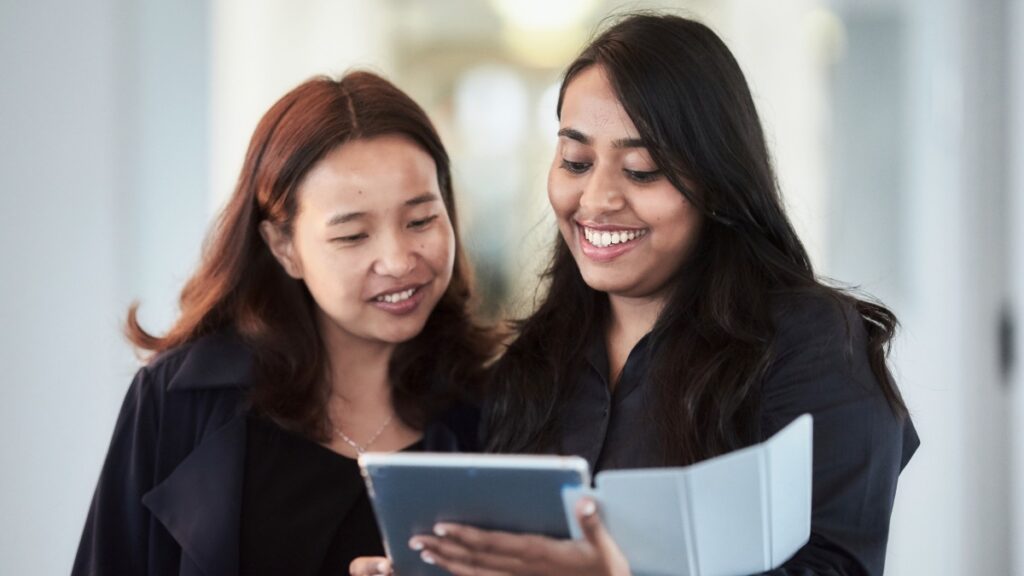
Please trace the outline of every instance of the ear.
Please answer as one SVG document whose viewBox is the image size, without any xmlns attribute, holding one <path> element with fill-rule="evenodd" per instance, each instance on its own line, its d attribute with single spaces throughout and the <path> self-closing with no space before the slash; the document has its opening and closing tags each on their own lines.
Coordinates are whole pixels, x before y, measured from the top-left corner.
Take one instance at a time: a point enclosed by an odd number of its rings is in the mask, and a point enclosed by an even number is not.
<svg viewBox="0 0 1024 576">
<path fill-rule="evenodd" d="M 303 278 L 301 263 L 296 254 L 292 237 L 267 220 L 262 220 L 259 225 L 260 234 L 273 255 L 288 275 L 296 279 Z"/>
</svg>

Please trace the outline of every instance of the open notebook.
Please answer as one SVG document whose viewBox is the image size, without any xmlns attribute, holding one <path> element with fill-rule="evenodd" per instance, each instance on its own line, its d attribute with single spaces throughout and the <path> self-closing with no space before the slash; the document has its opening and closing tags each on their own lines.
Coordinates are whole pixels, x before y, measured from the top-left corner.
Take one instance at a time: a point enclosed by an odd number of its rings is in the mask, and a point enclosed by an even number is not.
<svg viewBox="0 0 1024 576">
<path fill-rule="evenodd" d="M 606 526 L 627 557 L 634 575 L 713 576 L 735 576 L 760 572 L 778 567 L 808 541 L 810 532 L 812 465 L 812 417 L 806 413 L 764 442 L 683 468 L 642 469 L 600 472 L 595 479 L 595 488 L 563 487 L 563 503 L 573 536 L 582 537 L 573 513 L 575 503 L 584 493 L 595 497 Z"/>
</svg>

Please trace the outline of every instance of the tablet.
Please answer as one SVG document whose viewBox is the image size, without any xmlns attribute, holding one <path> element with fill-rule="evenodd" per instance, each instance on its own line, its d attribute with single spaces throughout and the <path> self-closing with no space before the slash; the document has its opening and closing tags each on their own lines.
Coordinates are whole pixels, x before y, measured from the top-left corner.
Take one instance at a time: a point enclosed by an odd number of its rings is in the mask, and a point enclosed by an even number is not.
<svg viewBox="0 0 1024 576">
<path fill-rule="evenodd" d="M 570 529 L 563 509 L 562 488 L 590 486 L 587 461 L 579 457 L 435 453 L 368 453 L 359 457 L 359 464 L 366 483 L 386 550 L 397 574 L 402 576 L 439 575 L 445 572 L 423 562 L 418 553 L 408 548 L 408 541 L 415 534 L 430 534 L 436 522 L 452 522 L 493 530 L 539 534 L 560 538 L 570 538 Z"/>
</svg>

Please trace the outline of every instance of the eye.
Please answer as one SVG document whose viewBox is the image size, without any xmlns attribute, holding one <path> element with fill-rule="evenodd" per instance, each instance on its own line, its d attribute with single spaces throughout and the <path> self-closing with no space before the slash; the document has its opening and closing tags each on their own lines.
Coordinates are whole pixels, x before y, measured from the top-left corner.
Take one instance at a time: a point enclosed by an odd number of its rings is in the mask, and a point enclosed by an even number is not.
<svg viewBox="0 0 1024 576">
<path fill-rule="evenodd" d="M 561 169 L 565 170 L 573 174 L 581 174 L 588 170 L 591 164 L 586 162 L 574 162 L 563 158 L 560 165 Z"/>
<path fill-rule="evenodd" d="M 409 223 L 408 227 L 414 229 L 420 229 L 424 228 L 437 219 L 439 215 L 432 215 L 422 219 L 414 220 Z"/>
<path fill-rule="evenodd" d="M 632 180 L 638 183 L 648 183 L 656 181 L 662 176 L 662 172 L 660 170 L 646 171 L 624 170 L 627 176 Z"/>
<path fill-rule="evenodd" d="M 332 242 L 335 242 L 347 244 L 351 244 L 368 238 L 368 236 L 365 232 L 356 234 L 338 237 L 332 239 Z"/>
</svg>

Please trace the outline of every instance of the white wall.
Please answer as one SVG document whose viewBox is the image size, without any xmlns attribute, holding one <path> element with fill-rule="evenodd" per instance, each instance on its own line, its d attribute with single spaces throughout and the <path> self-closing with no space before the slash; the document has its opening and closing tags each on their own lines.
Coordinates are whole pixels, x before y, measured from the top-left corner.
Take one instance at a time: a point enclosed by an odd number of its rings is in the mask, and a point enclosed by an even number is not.
<svg viewBox="0 0 1024 576">
<path fill-rule="evenodd" d="M 0 529 L 0 572 L 7 574 L 57 574 L 69 571 L 85 515 L 120 402 L 136 364 L 119 331 L 129 299 L 144 301 L 143 317 L 157 330 L 173 315 L 173 293 L 196 254 L 206 214 L 206 12 L 202 1 L 168 3 L 98 0 L 89 3 L 43 0 L 0 3 L 0 189 L 5 210 L 0 211 L 0 249 L 3 255 L 3 280 L 0 284 L 0 364 L 3 374 L 0 390 L 0 499 L 4 513 Z"/>
<path fill-rule="evenodd" d="M 1007 211 L 1010 258 L 1010 289 L 1016 326 L 1014 353 L 1015 365 L 1010 384 L 1011 471 L 1010 481 L 1012 488 L 1010 507 L 1012 514 L 1010 541 L 1013 574 L 1024 575 L 1024 368 L 1021 364 L 1024 359 L 1024 270 L 1024 185 L 1024 40 L 1019 33 L 1010 33 L 1007 44 L 1009 48 L 1007 86 L 1009 90 L 1006 122 L 1009 129 L 1007 162 L 1008 172 L 1009 207 Z M 1007 15 L 1008 29 L 1015 31 L 1024 31 L 1024 0 L 1013 0 L 1008 3 Z"/>
<path fill-rule="evenodd" d="M 897 226 L 892 245 L 878 247 L 874 252 L 840 251 L 856 261 L 835 261 L 836 267 L 858 270 L 856 282 L 875 282 L 884 289 L 874 291 L 892 306 L 904 324 L 894 359 L 896 373 L 923 443 L 901 478 L 893 519 L 887 573 L 899 575 L 936 574 L 1010 574 L 1010 502 L 1008 393 L 998 363 L 998 323 L 1007 292 L 1006 213 L 1007 208 L 1004 115 L 1006 104 L 1002 45 L 1007 33 L 1001 1 L 911 0 L 844 3 L 844 10 L 894 15 L 903 34 L 903 120 L 891 130 L 892 139 L 906 134 L 901 151 L 902 185 L 891 192 L 898 196 L 898 206 L 871 205 L 874 191 L 858 192 L 857 187 L 877 186 L 874 173 L 849 173 L 851 202 L 869 203 L 859 234 L 872 235 L 871 223 Z M 871 91 L 890 91 L 894 86 L 871 82 L 870 73 L 862 88 L 867 115 L 873 113 Z M 894 224 L 882 210 L 893 209 L 901 216 Z M 852 151 L 855 157 L 872 151 Z"/>
<path fill-rule="evenodd" d="M 0 397 L 0 456 L 3 470 L 0 485 L 6 520 L 0 528 L 0 564 L 6 573 L 56 573 L 68 571 L 96 470 L 103 432 L 111 429 L 115 383 L 126 383 L 128 358 L 115 333 L 122 303 L 119 243 L 124 233 L 118 205 L 126 190 L 125 174 L 118 169 L 124 150 L 124 128 L 115 120 L 125 96 L 119 70 L 121 42 L 115 22 L 117 2 L 109 0 L 86 5 L 55 1 L 3 3 L 0 18 L 0 112 L 2 119 L 0 182 L 5 209 L 0 212 L 0 248 L 3 252 L 3 280 L 0 284 L 0 366 L 4 366 Z"/>
</svg>

